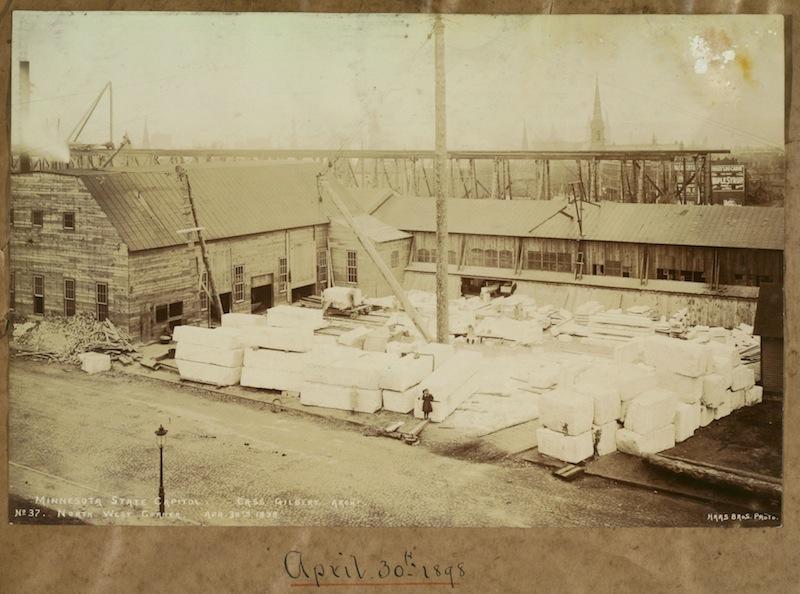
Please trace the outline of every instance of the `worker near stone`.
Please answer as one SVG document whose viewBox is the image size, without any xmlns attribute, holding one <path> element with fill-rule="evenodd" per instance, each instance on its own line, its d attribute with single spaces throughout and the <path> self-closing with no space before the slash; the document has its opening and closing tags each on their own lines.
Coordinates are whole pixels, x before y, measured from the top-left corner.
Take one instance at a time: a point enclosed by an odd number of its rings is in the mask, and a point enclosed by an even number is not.
<svg viewBox="0 0 800 594">
<path fill-rule="evenodd" d="M 434 398 L 427 388 L 423 389 L 422 396 L 423 401 L 422 410 L 424 414 L 424 419 L 427 420 L 429 419 L 429 414 L 433 411 L 432 403 Z"/>
<path fill-rule="evenodd" d="M 469 344 L 474 344 L 476 341 L 476 336 L 474 327 L 471 323 L 467 328 L 466 337 L 466 342 Z"/>
</svg>

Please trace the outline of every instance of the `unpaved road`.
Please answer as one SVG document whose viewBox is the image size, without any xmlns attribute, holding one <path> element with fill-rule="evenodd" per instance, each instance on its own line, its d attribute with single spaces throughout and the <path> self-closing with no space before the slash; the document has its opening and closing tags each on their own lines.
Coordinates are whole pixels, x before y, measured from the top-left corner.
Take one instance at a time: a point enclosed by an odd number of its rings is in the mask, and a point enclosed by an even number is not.
<svg viewBox="0 0 800 594">
<path fill-rule="evenodd" d="M 121 374 L 86 375 L 75 369 L 12 358 L 10 369 L 10 491 L 22 500 L 35 501 L 38 496 L 43 506 L 77 515 L 89 523 L 191 523 L 216 524 L 398 526 L 669 526 L 702 525 L 709 508 L 705 503 L 636 489 L 587 476 L 571 484 L 559 481 L 543 468 L 515 463 L 478 463 L 435 454 L 423 446 L 410 447 L 394 440 L 372 437 L 316 418 L 274 412 L 211 398 L 202 390 Z M 158 450 L 153 432 L 162 423 L 169 431 L 164 457 L 166 497 L 173 517 L 155 517 L 158 480 Z"/>
</svg>

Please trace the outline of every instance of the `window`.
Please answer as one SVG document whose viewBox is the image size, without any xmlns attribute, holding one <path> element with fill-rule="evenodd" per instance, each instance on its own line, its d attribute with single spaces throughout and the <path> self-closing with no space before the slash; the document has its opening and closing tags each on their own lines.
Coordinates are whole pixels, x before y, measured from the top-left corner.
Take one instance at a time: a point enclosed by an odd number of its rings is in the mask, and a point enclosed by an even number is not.
<svg viewBox="0 0 800 594">
<path fill-rule="evenodd" d="M 417 250 L 417 262 L 431 262 L 430 253 L 427 249 L 422 248 Z"/>
<path fill-rule="evenodd" d="M 556 271 L 558 263 L 558 256 L 556 253 L 544 252 L 542 254 L 542 270 L 549 271 Z"/>
<path fill-rule="evenodd" d="M 33 314 L 44 314 L 44 305 L 45 301 L 44 286 L 44 275 L 33 275 Z"/>
<path fill-rule="evenodd" d="M 286 258 L 279 258 L 279 276 L 278 289 L 280 293 L 284 293 L 287 291 L 288 279 L 288 266 Z"/>
<path fill-rule="evenodd" d="M 75 297 L 75 279 L 66 278 L 64 281 L 64 315 L 68 317 L 70 316 L 74 316 L 76 312 Z"/>
<path fill-rule="evenodd" d="M 435 262 L 437 261 L 437 248 L 436 250 L 435 248 L 430 250 L 430 260 L 428 261 L 436 263 Z"/>
<path fill-rule="evenodd" d="M 317 274 L 318 284 L 322 287 L 326 287 L 328 284 L 327 249 L 322 249 L 318 251 L 317 258 Z"/>
<path fill-rule="evenodd" d="M 32 213 L 32 225 L 42 227 L 43 225 L 43 211 L 39 210 L 33 210 Z"/>
<path fill-rule="evenodd" d="M 572 272 L 572 258 L 571 253 L 567 252 L 557 253 L 557 270 L 560 272 Z"/>
<path fill-rule="evenodd" d="M 496 268 L 498 265 L 498 254 L 497 250 L 491 249 L 487 249 L 484 253 L 484 266 Z"/>
<path fill-rule="evenodd" d="M 10 309 L 15 309 L 15 274 L 12 270 L 10 273 L 10 292 L 9 305 Z"/>
<path fill-rule="evenodd" d="M 501 250 L 499 253 L 499 268 L 512 268 L 512 261 L 513 259 L 511 250 Z"/>
<path fill-rule="evenodd" d="M 234 302 L 240 302 L 244 301 L 244 265 L 235 265 L 233 272 L 233 284 Z"/>
<path fill-rule="evenodd" d="M 456 251 L 454 250 L 449 250 L 448 253 L 448 263 L 453 265 L 457 264 L 457 260 Z"/>
<path fill-rule="evenodd" d="M 609 260 L 605 260 L 605 275 L 614 276 L 622 276 L 622 268 L 621 261 Z"/>
<path fill-rule="evenodd" d="M 391 252 L 390 259 L 390 264 L 392 268 L 396 268 L 399 267 L 399 250 L 395 250 Z"/>
<path fill-rule="evenodd" d="M 624 265 L 622 269 L 622 276 L 628 278 L 631 276 L 631 266 L 629 265 Z"/>
<path fill-rule="evenodd" d="M 63 228 L 66 230 L 75 230 L 75 212 L 63 212 Z"/>
<path fill-rule="evenodd" d="M 482 266 L 484 259 L 483 251 L 478 248 L 474 248 L 470 250 L 468 265 L 473 266 Z"/>
<path fill-rule="evenodd" d="M 525 269 L 532 270 L 542 270 L 542 252 L 538 251 L 527 251 L 525 261 Z"/>
<path fill-rule="evenodd" d="M 103 321 L 108 318 L 108 285 L 105 283 L 96 283 L 96 297 L 97 319 L 99 321 Z"/>
<path fill-rule="evenodd" d="M 203 271 L 201 275 L 201 284 L 199 297 L 200 301 L 200 307 L 201 311 L 207 311 L 209 306 L 208 283 L 208 275 L 207 271 Z"/>
<path fill-rule="evenodd" d="M 358 283 L 357 266 L 357 252 L 352 250 L 347 250 L 347 283 Z"/>
<path fill-rule="evenodd" d="M 170 329 L 182 324 L 183 306 L 183 301 L 180 301 L 169 304 L 157 305 L 155 311 L 156 322 L 160 324 L 168 324 Z"/>
</svg>

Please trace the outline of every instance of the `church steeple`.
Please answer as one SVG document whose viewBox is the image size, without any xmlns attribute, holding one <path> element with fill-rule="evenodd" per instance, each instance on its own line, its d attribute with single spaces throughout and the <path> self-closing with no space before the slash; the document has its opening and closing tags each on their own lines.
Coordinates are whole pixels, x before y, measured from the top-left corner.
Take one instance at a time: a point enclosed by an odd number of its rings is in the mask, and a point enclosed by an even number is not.
<svg viewBox="0 0 800 594">
<path fill-rule="evenodd" d="M 590 146 L 601 146 L 605 145 L 605 126 L 603 120 L 599 89 L 599 82 L 597 76 L 595 82 L 594 104 L 593 113 L 590 125 Z"/>
<path fill-rule="evenodd" d="M 142 140 L 142 144 L 141 148 L 145 148 L 146 149 L 150 148 L 150 139 L 147 122 L 147 118 L 145 118 L 144 125 Z"/>
</svg>

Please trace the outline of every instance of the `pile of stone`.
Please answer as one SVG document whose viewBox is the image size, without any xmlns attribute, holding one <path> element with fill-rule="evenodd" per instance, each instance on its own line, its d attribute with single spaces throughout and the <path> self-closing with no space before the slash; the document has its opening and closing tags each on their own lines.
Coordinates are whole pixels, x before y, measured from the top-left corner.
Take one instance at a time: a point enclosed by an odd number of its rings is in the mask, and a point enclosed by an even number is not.
<svg viewBox="0 0 800 594">
<path fill-rule="evenodd" d="M 476 388 L 473 379 L 480 367 L 482 358 L 480 353 L 472 351 L 458 351 L 436 368 L 434 372 L 412 389 L 415 397 L 414 408 L 414 417 L 424 419 L 422 394 L 426 388 L 433 397 L 432 408 L 429 419 L 434 422 L 440 422 L 447 418 L 455 409 L 474 393 Z"/>
<path fill-rule="evenodd" d="M 410 345 L 407 351 L 394 358 L 381 373 L 379 383 L 382 393 L 383 408 L 390 411 L 402 413 L 409 413 L 413 411 L 417 399 L 422 393 L 415 388 L 453 356 L 455 351 L 452 346 L 434 343 Z"/>
</svg>

